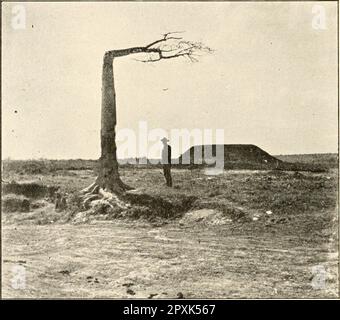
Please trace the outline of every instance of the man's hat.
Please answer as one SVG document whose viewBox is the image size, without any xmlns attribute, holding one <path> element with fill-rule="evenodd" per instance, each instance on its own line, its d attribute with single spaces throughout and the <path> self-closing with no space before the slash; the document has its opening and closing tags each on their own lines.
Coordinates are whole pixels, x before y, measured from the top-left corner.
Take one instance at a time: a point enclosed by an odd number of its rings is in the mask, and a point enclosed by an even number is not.
<svg viewBox="0 0 340 320">
<path fill-rule="evenodd" d="M 163 142 L 169 142 L 169 140 L 165 137 L 164 137 L 160 140 Z"/>
</svg>

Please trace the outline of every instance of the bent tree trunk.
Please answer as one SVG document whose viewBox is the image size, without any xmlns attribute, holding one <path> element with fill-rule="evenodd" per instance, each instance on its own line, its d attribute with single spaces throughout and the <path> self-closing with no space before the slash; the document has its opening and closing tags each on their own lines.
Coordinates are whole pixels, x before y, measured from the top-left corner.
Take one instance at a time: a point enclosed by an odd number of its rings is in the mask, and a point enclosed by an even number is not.
<svg viewBox="0 0 340 320">
<path fill-rule="evenodd" d="M 101 156 L 99 160 L 98 176 L 96 182 L 97 185 L 102 188 L 116 193 L 120 193 L 128 188 L 121 180 L 118 171 L 118 164 L 116 152 L 115 132 L 116 120 L 116 97 L 114 85 L 113 66 L 114 57 L 108 53 L 105 53 L 103 61 L 102 78 L 102 94 L 101 117 Z"/>
<path fill-rule="evenodd" d="M 151 55 L 148 59 L 140 61 L 147 62 L 153 62 L 180 57 L 186 57 L 193 61 L 197 61 L 193 56 L 196 51 L 212 51 L 200 43 L 185 41 L 180 37 L 170 36 L 174 33 L 166 33 L 163 37 L 145 46 L 114 50 L 105 52 L 103 60 L 102 79 L 102 94 L 101 117 L 101 156 L 99 160 L 98 172 L 98 176 L 95 182 L 80 192 L 84 195 L 84 206 L 95 200 L 104 199 L 111 206 L 113 202 L 120 207 L 126 207 L 125 203 L 121 203 L 117 196 L 132 188 L 122 182 L 119 176 L 115 137 L 116 117 L 116 97 L 114 85 L 113 64 L 115 58 L 127 56 L 132 54 L 145 53 Z M 178 43 L 166 45 L 168 41 L 174 41 Z"/>
<path fill-rule="evenodd" d="M 131 54 L 143 52 L 146 49 L 142 47 L 134 47 L 132 48 L 108 51 L 104 53 L 102 72 L 102 94 L 101 117 L 101 156 L 99 160 L 98 175 L 95 184 L 84 190 L 87 191 L 91 191 L 95 193 L 99 187 L 101 189 L 118 194 L 123 193 L 124 191 L 132 189 L 121 181 L 118 170 L 118 162 L 116 152 L 115 132 L 116 122 L 116 97 L 114 85 L 113 63 L 115 58 L 126 56 Z"/>
</svg>

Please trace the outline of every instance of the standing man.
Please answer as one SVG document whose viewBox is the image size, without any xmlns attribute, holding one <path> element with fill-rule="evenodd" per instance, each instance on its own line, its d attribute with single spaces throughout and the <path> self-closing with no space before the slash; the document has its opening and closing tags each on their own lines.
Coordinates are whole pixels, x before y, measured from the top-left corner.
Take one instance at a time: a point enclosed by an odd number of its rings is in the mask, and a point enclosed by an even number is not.
<svg viewBox="0 0 340 320">
<path fill-rule="evenodd" d="M 163 170 L 166 181 L 166 185 L 169 187 L 172 187 L 171 167 L 171 147 L 172 146 L 168 145 L 169 140 L 165 137 L 162 139 L 161 140 L 163 144 L 162 154 L 162 158 Z"/>
</svg>

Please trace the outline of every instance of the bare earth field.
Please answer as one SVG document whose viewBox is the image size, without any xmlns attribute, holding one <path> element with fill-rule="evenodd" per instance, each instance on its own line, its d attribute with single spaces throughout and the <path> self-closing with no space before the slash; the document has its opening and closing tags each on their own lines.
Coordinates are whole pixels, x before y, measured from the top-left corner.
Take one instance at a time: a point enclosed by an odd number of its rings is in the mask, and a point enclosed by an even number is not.
<svg viewBox="0 0 340 320">
<path fill-rule="evenodd" d="M 323 173 L 268 171 L 228 171 L 218 176 L 206 176 L 202 170 L 173 170 L 175 188 L 169 189 L 164 185 L 161 169 L 123 168 L 121 172 L 123 180 L 137 189 L 137 193 L 147 194 L 157 199 L 161 198 L 172 204 L 177 204 L 178 213 L 172 212 L 168 219 L 143 215 L 113 218 L 108 215 L 91 216 L 85 221 L 78 221 L 70 211 L 56 212 L 53 204 L 46 201 L 40 205 L 33 205 L 36 200 L 32 200 L 30 212 L 2 212 L 2 293 L 5 298 L 176 298 L 180 293 L 187 298 L 338 298 L 338 293 L 337 170 L 333 169 Z M 4 180 L 27 181 L 38 181 L 43 184 L 60 186 L 62 191 L 71 195 L 92 182 L 95 176 L 92 170 L 66 170 L 50 173 L 38 174 L 10 171 L 3 175 Z M 13 283 L 17 265 L 23 266 L 25 270 L 25 287 L 17 289 Z M 320 276 L 314 271 L 316 266 L 325 270 L 323 285 L 315 289 L 314 285 Z"/>
</svg>

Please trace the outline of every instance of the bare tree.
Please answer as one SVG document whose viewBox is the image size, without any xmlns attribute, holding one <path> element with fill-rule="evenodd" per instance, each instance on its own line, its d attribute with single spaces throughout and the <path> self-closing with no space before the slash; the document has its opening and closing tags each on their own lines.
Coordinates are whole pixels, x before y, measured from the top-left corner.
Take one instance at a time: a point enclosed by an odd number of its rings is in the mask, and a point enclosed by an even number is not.
<svg viewBox="0 0 340 320">
<path fill-rule="evenodd" d="M 183 57 L 193 62 L 198 61 L 198 57 L 203 53 L 210 53 L 212 50 L 199 42 L 186 41 L 182 37 L 178 36 L 181 32 L 171 32 L 164 34 L 162 38 L 154 41 L 145 46 L 106 51 L 103 58 L 102 77 L 101 135 L 101 156 L 99 160 L 98 175 L 96 181 L 87 188 L 81 191 L 85 194 L 85 201 L 87 202 L 101 197 L 108 198 L 112 197 L 112 194 L 118 195 L 123 193 L 130 188 L 120 179 L 116 151 L 115 132 L 116 120 L 116 97 L 114 84 L 113 63 L 116 58 L 122 57 L 134 54 L 141 54 L 142 58 L 137 60 L 146 63 L 153 63 L 162 60 Z"/>
</svg>

